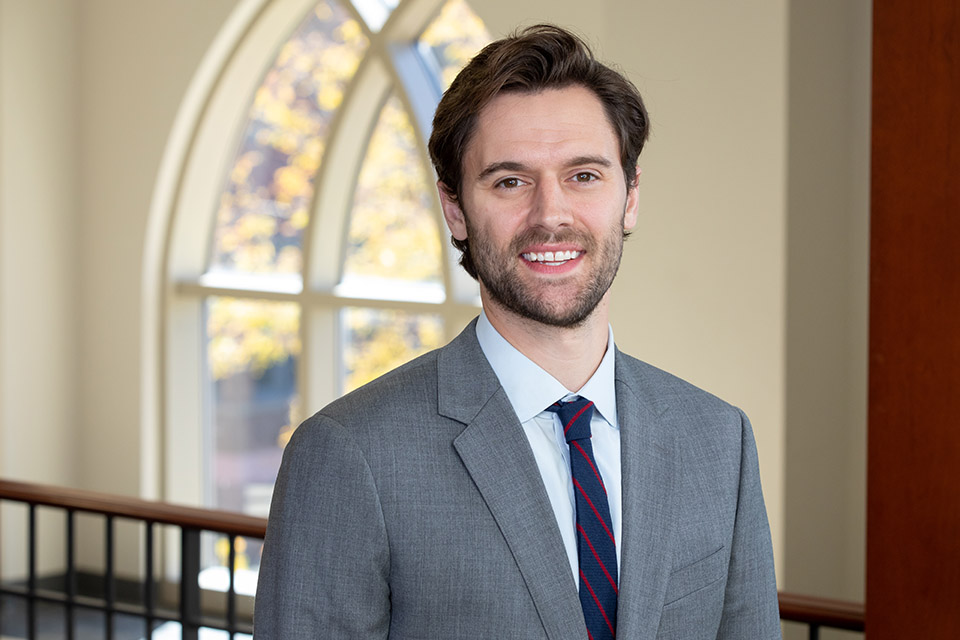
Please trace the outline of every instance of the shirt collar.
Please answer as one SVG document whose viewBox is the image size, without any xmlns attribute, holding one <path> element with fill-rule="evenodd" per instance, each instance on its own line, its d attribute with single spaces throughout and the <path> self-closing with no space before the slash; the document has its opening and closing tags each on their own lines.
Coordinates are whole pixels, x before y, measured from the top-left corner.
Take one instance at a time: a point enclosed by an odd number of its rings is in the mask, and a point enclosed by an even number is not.
<svg viewBox="0 0 960 640">
<path fill-rule="evenodd" d="M 559 381 L 511 345 L 491 324 L 482 311 L 476 325 L 477 338 L 483 352 L 498 378 L 521 423 L 530 420 L 558 400 L 570 395 L 580 395 L 594 401 L 595 410 L 614 428 L 618 428 L 616 407 L 614 358 L 615 350 L 612 328 L 608 326 L 608 338 L 606 350 L 598 368 L 581 389 L 574 391 L 567 390 Z"/>
</svg>

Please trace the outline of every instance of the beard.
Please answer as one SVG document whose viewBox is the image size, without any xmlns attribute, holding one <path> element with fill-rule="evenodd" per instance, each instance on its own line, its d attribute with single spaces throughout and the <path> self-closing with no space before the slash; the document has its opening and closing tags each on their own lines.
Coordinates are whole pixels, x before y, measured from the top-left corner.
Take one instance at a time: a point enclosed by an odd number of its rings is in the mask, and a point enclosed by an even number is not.
<svg viewBox="0 0 960 640">
<path fill-rule="evenodd" d="M 624 236 L 622 224 L 613 228 L 600 239 L 569 229 L 554 233 L 531 229 L 516 237 L 505 250 L 498 250 L 486 235 L 473 228 L 469 222 L 469 216 L 465 215 L 470 243 L 470 252 L 478 278 L 493 301 L 518 316 L 549 326 L 571 328 L 580 326 L 589 318 L 611 286 L 618 270 L 622 254 Z M 528 283 L 521 278 L 519 258 L 522 249 L 534 244 L 571 243 L 581 246 L 592 265 L 583 282 L 575 285 L 566 278 L 554 282 Z M 550 288 L 567 291 L 556 303 L 546 294 Z"/>
</svg>

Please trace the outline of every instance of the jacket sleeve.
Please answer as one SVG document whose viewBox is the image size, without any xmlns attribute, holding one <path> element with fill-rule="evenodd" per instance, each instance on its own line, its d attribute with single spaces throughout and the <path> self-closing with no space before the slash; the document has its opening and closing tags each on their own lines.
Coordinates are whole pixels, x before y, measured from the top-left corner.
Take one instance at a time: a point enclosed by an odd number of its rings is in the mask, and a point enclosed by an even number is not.
<svg viewBox="0 0 960 640">
<path fill-rule="evenodd" d="M 778 599 L 770 532 L 761 489 L 756 445 L 749 420 L 741 411 L 741 452 L 738 497 L 722 617 L 717 636 L 718 640 L 740 640 L 746 638 L 759 640 L 778 639 L 782 637 L 779 616 Z"/>
<path fill-rule="evenodd" d="M 346 429 L 331 419 L 316 415 L 297 428 L 285 451 L 272 501 L 261 562 L 254 614 L 254 632 L 256 640 L 292 640 L 326 638 L 387 638 L 390 623 L 389 554 L 386 529 L 373 476 L 363 454 Z"/>
</svg>

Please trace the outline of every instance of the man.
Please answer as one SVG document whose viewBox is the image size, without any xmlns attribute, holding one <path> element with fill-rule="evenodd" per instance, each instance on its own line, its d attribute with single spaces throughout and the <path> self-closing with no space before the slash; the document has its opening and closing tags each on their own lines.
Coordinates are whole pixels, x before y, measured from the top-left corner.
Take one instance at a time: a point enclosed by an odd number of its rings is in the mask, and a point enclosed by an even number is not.
<svg viewBox="0 0 960 640">
<path fill-rule="evenodd" d="M 257 638 L 523 638 L 767 639 L 780 637 L 770 537 L 760 488 L 755 447 L 748 420 L 737 408 L 616 350 L 608 322 L 609 289 L 618 268 L 625 233 L 637 222 L 639 154 L 647 135 L 647 115 L 638 91 L 628 80 L 596 61 L 584 43 L 559 27 L 537 26 L 488 46 L 461 72 L 438 106 L 430 144 L 445 218 L 466 270 L 479 280 L 484 313 L 447 346 L 419 358 L 324 408 L 298 428 L 286 450 L 272 505 L 262 562 L 255 615 Z"/>
</svg>

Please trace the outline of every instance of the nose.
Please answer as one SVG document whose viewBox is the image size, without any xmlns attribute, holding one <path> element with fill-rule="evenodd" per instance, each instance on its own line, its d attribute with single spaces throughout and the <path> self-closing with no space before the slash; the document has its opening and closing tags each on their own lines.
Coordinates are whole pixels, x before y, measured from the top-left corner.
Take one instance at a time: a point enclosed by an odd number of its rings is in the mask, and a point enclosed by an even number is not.
<svg viewBox="0 0 960 640">
<path fill-rule="evenodd" d="M 572 222 L 572 216 L 570 205 L 565 196 L 562 185 L 552 180 L 538 182 L 535 189 L 533 201 L 528 214 L 528 224 L 549 230 L 553 230 L 568 225 Z"/>
</svg>

